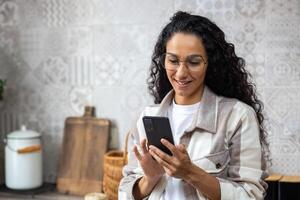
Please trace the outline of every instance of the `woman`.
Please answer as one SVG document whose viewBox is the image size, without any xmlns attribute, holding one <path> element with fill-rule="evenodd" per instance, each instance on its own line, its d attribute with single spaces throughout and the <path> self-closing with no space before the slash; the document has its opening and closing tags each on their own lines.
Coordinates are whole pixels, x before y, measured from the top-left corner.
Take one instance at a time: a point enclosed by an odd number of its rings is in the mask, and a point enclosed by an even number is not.
<svg viewBox="0 0 300 200">
<path fill-rule="evenodd" d="M 249 81 L 249 75 L 245 68 L 244 60 L 236 56 L 233 44 L 226 42 L 223 31 L 207 18 L 179 11 L 172 17 L 170 22 L 165 26 L 160 34 L 153 53 L 149 82 L 149 89 L 155 100 L 156 106 L 145 108 L 132 131 L 133 151 L 129 153 L 129 161 L 123 170 L 124 177 L 120 183 L 119 194 L 129 199 L 163 199 L 168 200 L 181 199 L 226 199 L 230 200 L 263 199 L 267 183 L 263 181 L 266 176 L 265 162 L 268 148 L 266 141 L 266 133 L 263 126 L 262 104 L 257 98 L 254 85 Z M 161 142 L 172 152 L 172 157 L 153 146 L 147 146 L 145 133 L 141 118 L 147 116 L 165 116 L 169 118 L 173 134 L 175 145 L 162 138 Z"/>
</svg>

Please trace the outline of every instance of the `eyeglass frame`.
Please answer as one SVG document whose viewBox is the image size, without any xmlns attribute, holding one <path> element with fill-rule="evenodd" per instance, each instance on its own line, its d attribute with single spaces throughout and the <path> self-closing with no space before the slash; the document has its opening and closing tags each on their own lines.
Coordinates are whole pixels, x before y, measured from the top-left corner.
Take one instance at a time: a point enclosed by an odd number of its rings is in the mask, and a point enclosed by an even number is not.
<svg viewBox="0 0 300 200">
<path fill-rule="evenodd" d="M 180 66 L 180 63 L 185 63 L 186 68 L 190 71 L 200 71 L 202 63 L 204 63 L 204 67 L 207 63 L 207 60 L 206 62 L 202 55 L 198 54 L 192 55 L 186 57 L 185 60 L 182 60 L 178 59 L 178 58 L 177 55 L 170 53 L 166 52 L 159 57 L 159 61 L 164 69 L 166 70 L 177 71 Z M 176 60 L 177 59 L 179 60 L 175 62 L 179 62 L 176 65 L 176 68 L 172 69 L 168 68 L 167 69 L 165 65 L 166 57 L 168 54 L 174 56 L 176 56 Z M 200 57 L 201 61 L 201 63 L 199 63 L 199 70 L 197 66 L 197 68 L 193 70 L 193 67 L 189 67 L 189 65 L 188 61 L 189 57 L 194 57 L 192 56 L 196 57 Z M 175 67 L 175 64 L 173 64 L 174 65 Z"/>
</svg>

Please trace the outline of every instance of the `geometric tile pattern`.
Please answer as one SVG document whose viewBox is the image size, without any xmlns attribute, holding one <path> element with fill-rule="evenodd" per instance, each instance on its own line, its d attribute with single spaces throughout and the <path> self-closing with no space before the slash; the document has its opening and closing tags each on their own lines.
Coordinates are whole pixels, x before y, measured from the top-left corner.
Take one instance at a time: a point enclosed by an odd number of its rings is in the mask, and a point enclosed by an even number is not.
<svg viewBox="0 0 300 200">
<path fill-rule="evenodd" d="M 273 162 L 272 171 L 285 174 L 300 174 L 300 28 L 300 1 L 296 0 L 189 0 L 159 0 L 147 1 L 131 0 L 124 2 L 113 0 L 92 0 L 88 1 L 76 0 L 28 0 L 24 1 L 10 0 L 0 0 L 0 77 L 7 80 L 4 100 L 0 102 L 0 132 L 2 136 L 18 128 L 22 124 L 42 133 L 44 160 L 44 181 L 55 181 L 58 156 L 63 133 L 64 119 L 69 116 L 81 116 L 85 105 L 96 105 L 97 116 L 110 119 L 112 123 L 110 148 L 123 148 L 125 134 L 132 124 L 137 113 L 145 106 L 153 103 L 148 93 L 146 82 L 152 49 L 161 28 L 176 10 L 184 10 L 203 15 L 214 21 L 224 30 L 227 40 L 234 44 L 238 55 L 245 58 L 247 70 L 253 75 L 253 80 L 257 85 L 259 96 L 265 105 L 266 126 L 269 133 L 269 139 Z"/>
</svg>

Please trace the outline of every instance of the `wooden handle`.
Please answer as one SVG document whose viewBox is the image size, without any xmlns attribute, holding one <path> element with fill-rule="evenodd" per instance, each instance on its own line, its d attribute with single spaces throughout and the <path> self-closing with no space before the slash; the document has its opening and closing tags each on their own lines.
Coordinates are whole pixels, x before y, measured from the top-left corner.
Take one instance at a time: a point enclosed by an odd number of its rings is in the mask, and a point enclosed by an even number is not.
<svg viewBox="0 0 300 200">
<path fill-rule="evenodd" d="M 125 144 L 124 148 L 123 163 L 126 164 L 127 155 L 128 149 L 127 150 L 128 146 L 128 142 L 130 134 L 130 131 L 128 131 L 128 133 L 126 135 Z"/>
<path fill-rule="evenodd" d="M 85 106 L 84 114 L 83 117 L 95 117 L 95 107 L 91 106 Z"/>
<path fill-rule="evenodd" d="M 282 175 L 278 174 L 272 174 L 268 176 L 265 180 L 266 181 L 279 181 L 282 177 Z"/>
<path fill-rule="evenodd" d="M 284 176 L 286 175 L 282 176 L 282 177 L 279 181 L 279 182 L 294 183 L 300 183 L 300 176 Z"/>
<path fill-rule="evenodd" d="M 40 151 L 41 149 L 41 145 L 35 145 L 27 147 L 20 149 L 18 149 L 17 152 L 21 154 L 28 153 L 37 152 L 35 151 Z"/>
</svg>

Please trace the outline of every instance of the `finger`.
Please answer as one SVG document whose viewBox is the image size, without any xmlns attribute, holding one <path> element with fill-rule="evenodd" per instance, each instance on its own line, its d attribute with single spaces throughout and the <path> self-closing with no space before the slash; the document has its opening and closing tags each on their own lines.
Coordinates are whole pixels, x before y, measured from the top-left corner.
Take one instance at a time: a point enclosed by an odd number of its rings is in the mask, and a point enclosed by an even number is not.
<svg viewBox="0 0 300 200">
<path fill-rule="evenodd" d="M 177 145 L 176 144 L 177 149 L 179 149 L 182 153 L 186 153 L 186 150 L 185 145 L 181 144 Z"/>
<path fill-rule="evenodd" d="M 156 147 L 152 145 L 150 145 L 149 148 L 151 150 L 158 156 L 165 161 L 169 163 L 173 162 L 172 161 L 172 157 L 162 151 Z"/>
<path fill-rule="evenodd" d="M 176 155 L 177 154 L 177 150 L 176 147 L 167 140 L 165 139 L 161 139 L 161 143 L 165 146 L 171 151 L 173 155 Z"/>
<path fill-rule="evenodd" d="M 156 161 L 161 165 L 169 169 L 173 168 L 172 167 L 171 164 L 170 164 L 166 161 L 161 158 L 157 153 L 158 152 L 156 152 L 151 149 L 150 148 L 149 152 Z"/>
<path fill-rule="evenodd" d="M 138 150 L 136 144 L 133 149 L 135 155 L 138 160 L 141 161 L 142 159 L 142 157 Z"/>
<path fill-rule="evenodd" d="M 141 142 L 141 147 L 143 154 L 144 154 L 148 153 L 148 148 L 147 150 L 146 141 L 147 143 L 146 139 L 143 139 Z"/>
<path fill-rule="evenodd" d="M 171 168 L 172 169 L 165 167 L 164 168 L 164 169 L 167 175 L 173 177 L 174 177 L 175 174 L 174 173 L 175 169 Z"/>
</svg>

